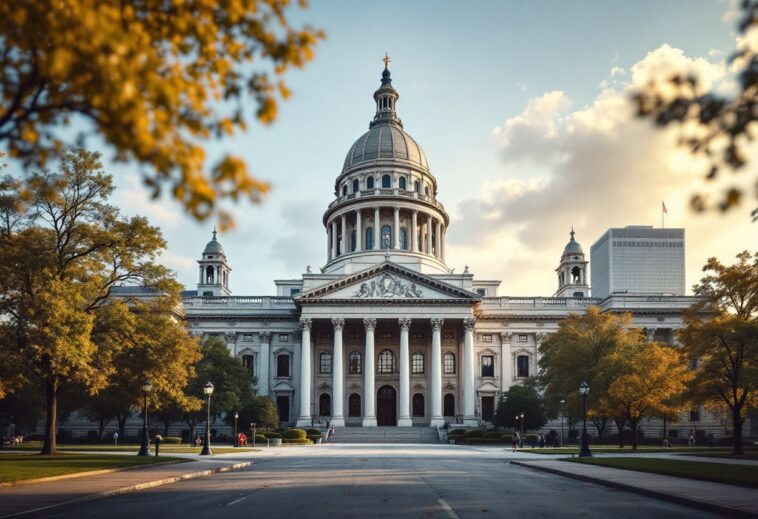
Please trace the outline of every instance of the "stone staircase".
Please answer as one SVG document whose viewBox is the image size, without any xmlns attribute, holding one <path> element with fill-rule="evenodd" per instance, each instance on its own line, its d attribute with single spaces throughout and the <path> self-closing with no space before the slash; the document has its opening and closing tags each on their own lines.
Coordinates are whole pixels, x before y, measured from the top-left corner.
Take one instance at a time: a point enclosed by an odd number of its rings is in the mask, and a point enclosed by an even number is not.
<svg viewBox="0 0 758 519">
<path fill-rule="evenodd" d="M 422 443 L 426 444 L 435 443 L 439 443 L 437 428 L 426 426 L 402 427 L 349 427 L 336 427 L 334 439 L 329 441 L 331 443 L 370 443 L 401 444 Z"/>
</svg>

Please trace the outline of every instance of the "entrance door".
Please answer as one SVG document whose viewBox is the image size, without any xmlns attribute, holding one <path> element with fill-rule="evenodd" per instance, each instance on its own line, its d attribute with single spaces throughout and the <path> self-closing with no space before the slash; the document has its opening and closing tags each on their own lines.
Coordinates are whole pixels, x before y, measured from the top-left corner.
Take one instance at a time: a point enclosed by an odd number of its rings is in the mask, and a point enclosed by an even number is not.
<svg viewBox="0 0 758 519">
<path fill-rule="evenodd" d="M 484 421 L 491 422 L 494 417 L 494 396 L 481 396 L 481 402 L 482 418 Z"/>
<path fill-rule="evenodd" d="M 276 397 L 276 401 L 280 422 L 290 422 L 290 400 L 289 396 L 285 395 L 280 395 Z"/>
<path fill-rule="evenodd" d="M 380 426 L 392 426 L 396 425 L 396 392 L 394 388 L 390 386 L 383 386 L 378 390 L 377 401 L 377 424 Z"/>
</svg>

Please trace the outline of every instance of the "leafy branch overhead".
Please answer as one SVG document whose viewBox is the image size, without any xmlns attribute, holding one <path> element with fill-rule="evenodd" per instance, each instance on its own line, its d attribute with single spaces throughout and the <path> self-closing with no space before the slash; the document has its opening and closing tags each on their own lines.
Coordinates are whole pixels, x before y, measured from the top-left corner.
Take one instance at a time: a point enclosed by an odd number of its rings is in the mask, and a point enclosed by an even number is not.
<svg viewBox="0 0 758 519">
<path fill-rule="evenodd" d="M 227 226 L 232 220 L 216 206 L 220 200 L 247 198 L 257 202 L 269 189 L 269 185 L 251 175 L 242 159 L 228 154 L 211 165 L 204 146 L 209 142 L 247 129 L 249 107 L 258 121 L 268 125 L 276 119 L 278 101 L 291 95 L 283 78 L 288 68 L 299 68 L 313 58 L 314 49 L 324 33 L 309 26 L 294 28 L 286 16 L 291 0 L 237 0 L 229 2 L 191 0 L 183 2 L 91 0 L 20 0 L 0 3 L 0 140 L 14 157 L 39 166 L 92 129 L 114 147 L 117 160 L 136 160 L 145 167 L 144 179 L 156 197 L 165 185 L 193 217 L 202 219 L 216 213 Z M 305 0 L 298 1 L 299 8 L 306 8 Z"/>
<path fill-rule="evenodd" d="M 749 172 L 746 167 L 749 161 L 748 148 L 751 144 L 758 112 L 758 46 L 754 43 L 758 36 L 758 0 L 742 0 L 743 15 L 739 27 L 742 37 L 736 51 L 729 60 L 733 69 L 738 70 L 736 93 L 731 97 L 704 90 L 697 77 L 680 74 L 676 74 L 662 82 L 653 81 L 644 89 L 634 94 L 637 112 L 640 117 L 653 119 L 657 125 L 664 127 L 678 122 L 686 132 L 679 143 L 690 149 L 693 155 L 704 157 L 709 165 L 705 179 L 715 181 L 724 170 L 755 175 L 755 167 Z M 717 202 L 711 201 L 705 193 L 695 193 L 691 198 L 691 207 L 698 212 L 715 209 L 725 212 L 737 207 L 747 195 L 738 183 L 731 180 Z M 758 176 L 752 179 L 754 192 L 752 196 L 758 200 Z M 758 221 L 758 207 L 751 212 L 753 220 Z"/>
</svg>

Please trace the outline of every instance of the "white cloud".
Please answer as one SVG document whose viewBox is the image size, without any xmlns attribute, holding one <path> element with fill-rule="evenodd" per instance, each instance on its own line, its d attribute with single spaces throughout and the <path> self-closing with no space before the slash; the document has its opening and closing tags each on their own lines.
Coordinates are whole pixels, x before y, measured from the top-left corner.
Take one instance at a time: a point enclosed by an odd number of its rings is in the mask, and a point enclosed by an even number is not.
<svg viewBox="0 0 758 519">
<path fill-rule="evenodd" d="M 164 228 L 173 229 L 177 228 L 182 220 L 182 213 L 174 200 L 153 200 L 139 177 L 133 174 L 128 174 L 123 177 L 122 184 L 116 191 L 114 197 L 117 205 L 127 214 L 146 216 L 153 225 L 158 225 Z"/>
<path fill-rule="evenodd" d="M 501 179 L 485 185 L 480 196 L 460 203 L 450 230 L 448 255 L 454 265 L 460 259 L 471 258 L 472 270 L 479 275 L 504 279 L 501 293 L 533 295 L 550 293 L 555 290 L 554 271 L 573 224 L 588 256 L 591 244 L 608 228 L 633 224 L 660 224 L 660 203 L 665 199 L 669 212 L 667 225 L 687 228 L 688 286 L 698 280 L 700 267 L 708 256 L 717 255 L 728 262 L 739 249 L 757 245 L 745 243 L 745 226 L 751 225 L 745 212 L 734 212 L 726 216 L 695 216 L 688 211 L 688 199 L 702 182 L 702 165 L 677 145 L 678 129 L 659 130 L 650 123 L 636 118 L 630 98 L 632 91 L 657 79 L 670 77 L 674 73 L 697 75 L 705 88 L 716 86 L 727 76 L 724 64 L 686 56 L 682 50 L 663 45 L 629 68 L 628 73 L 615 64 L 597 96 L 589 105 L 570 112 L 571 100 L 563 91 L 553 91 L 530 100 L 521 114 L 508 119 L 493 132 L 506 168 L 518 163 L 521 168 L 530 168 L 534 174 L 527 180 Z"/>
</svg>

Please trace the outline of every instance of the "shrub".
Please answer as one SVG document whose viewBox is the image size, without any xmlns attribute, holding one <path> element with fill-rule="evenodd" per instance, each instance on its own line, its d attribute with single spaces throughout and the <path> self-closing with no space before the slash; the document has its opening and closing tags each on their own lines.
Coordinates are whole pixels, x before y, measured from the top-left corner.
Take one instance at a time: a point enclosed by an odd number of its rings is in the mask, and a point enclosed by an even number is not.
<svg viewBox="0 0 758 519">
<path fill-rule="evenodd" d="M 282 438 L 282 434 L 275 432 L 267 432 L 262 434 L 268 439 L 280 439 Z"/>
<path fill-rule="evenodd" d="M 182 441 L 181 437 L 173 436 L 164 436 L 163 439 L 162 443 L 167 444 L 180 444 L 183 442 Z"/>
<path fill-rule="evenodd" d="M 319 434 L 308 434 L 307 438 L 313 442 L 313 443 L 317 443 L 318 441 L 323 439 L 323 435 Z"/>
<path fill-rule="evenodd" d="M 504 439 L 488 438 L 470 438 L 466 439 L 461 442 L 470 445 L 483 445 L 500 444 L 504 443 Z"/>
<path fill-rule="evenodd" d="M 307 434 L 305 430 L 301 429 L 288 429 L 283 432 L 282 435 L 283 439 L 292 440 L 298 439 L 296 440 L 306 439 Z"/>
<path fill-rule="evenodd" d="M 481 430 L 477 429 L 473 429 L 465 432 L 465 437 L 468 438 L 480 438 L 484 437 L 484 432 Z"/>
<path fill-rule="evenodd" d="M 457 444 L 461 444 L 465 436 L 462 434 L 448 434 L 447 438 L 449 439 L 447 440 L 453 440 Z"/>
<path fill-rule="evenodd" d="M 503 436 L 503 432 L 501 431 L 487 431 L 484 435 L 483 437 L 486 438 L 497 439 L 501 439 Z"/>
<path fill-rule="evenodd" d="M 305 429 L 306 433 L 308 436 L 315 435 L 320 435 L 322 434 L 320 430 L 319 429 L 311 428 L 307 428 L 309 429 Z"/>
<path fill-rule="evenodd" d="M 300 438 L 296 439 L 283 439 L 282 443 L 285 444 L 308 445 L 312 445 L 312 441 L 309 439 L 305 438 Z"/>
<path fill-rule="evenodd" d="M 538 439 L 538 435 L 536 434 L 526 434 L 524 438 L 524 442 L 530 445 L 532 445 L 536 446 Z"/>
<path fill-rule="evenodd" d="M 256 434 L 255 437 L 255 443 L 258 444 L 265 444 L 267 443 L 267 439 L 265 435 L 263 434 Z M 248 445 L 252 444 L 252 440 L 251 436 L 247 436 Z"/>
<path fill-rule="evenodd" d="M 453 435 L 465 435 L 466 431 L 467 430 L 463 429 L 457 428 L 459 429 L 455 429 L 451 430 L 448 436 Z"/>
</svg>

